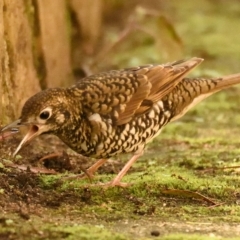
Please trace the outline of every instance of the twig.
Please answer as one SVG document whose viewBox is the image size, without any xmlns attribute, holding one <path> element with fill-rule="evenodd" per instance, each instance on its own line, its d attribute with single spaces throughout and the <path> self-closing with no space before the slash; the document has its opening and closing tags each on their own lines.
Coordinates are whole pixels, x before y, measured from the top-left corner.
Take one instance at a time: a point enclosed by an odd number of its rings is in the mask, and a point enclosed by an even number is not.
<svg viewBox="0 0 240 240">
<path fill-rule="evenodd" d="M 167 190 L 162 190 L 162 193 L 172 195 L 178 195 L 190 198 L 190 197 L 193 198 L 199 199 L 204 201 L 214 206 L 219 204 L 214 202 L 214 201 L 203 195 L 197 192 L 195 192 L 187 190 L 171 189 L 165 189 Z"/>
</svg>

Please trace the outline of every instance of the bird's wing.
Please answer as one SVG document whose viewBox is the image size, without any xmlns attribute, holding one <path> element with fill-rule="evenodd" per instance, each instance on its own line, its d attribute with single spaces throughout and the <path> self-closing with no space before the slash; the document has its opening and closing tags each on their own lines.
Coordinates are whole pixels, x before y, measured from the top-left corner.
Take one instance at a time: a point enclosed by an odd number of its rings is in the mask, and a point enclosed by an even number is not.
<svg viewBox="0 0 240 240">
<path fill-rule="evenodd" d="M 159 101 L 171 91 L 182 79 L 189 71 L 202 62 L 202 59 L 198 58 L 193 58 L 186 61 L 179 61 L 162 65 L 150 65 L 102 73 L 82 79 L 77 85 L 78 88 L 82 90 L 83 111 L 88 116 L 98 113 L 102 117 L 107 117 L 112 119 L 115 124 L 120 125 L 127 123 L 134 117 L 142 114 L 149 110 L 155 102 Z"/>
</svg>

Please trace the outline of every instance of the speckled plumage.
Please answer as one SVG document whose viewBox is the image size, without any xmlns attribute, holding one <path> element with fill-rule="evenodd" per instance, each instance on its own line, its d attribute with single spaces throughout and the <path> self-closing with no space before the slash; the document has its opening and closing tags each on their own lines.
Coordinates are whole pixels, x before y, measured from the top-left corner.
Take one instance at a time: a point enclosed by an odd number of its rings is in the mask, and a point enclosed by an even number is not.
<svg viewBox="0 0 240 240">
<path fill-rule="evenodd" d="M 30 130 L 21 143 L 16 151 L 19 151 L 26 142 L 43 133 L 51 133 L 56 135 L 71 148 L 82 155 L 99 159 L 103 158 L 105 159 L 118 154 L 125 153 L 132 153 L 136 156 L 133 162 L 141 155 L 146 144 L 161 132 L 162 127 L 168 123 L 177 119 L 185 114 L 189 109 L 208 96 L 222 89 L 240 82 L 240 74 L 231 75 L 226 77 L 212 79 L 194 78 L 192 79 L 184 78 L 187 73 L 203 61 L 199 58 L 193 58 L 186 61 L 179 61 L 162 65 L 150 65 L 139 67 L 107 72 L 94 75 L 84 78 L 75 85 L 65 89 L 61 88 L 49 89 L 36 94 L 27 101 L 23 107 L 21 116 L 17 123 L 17 126 L 26 125 L 30 125 Z M 119 184 L 122 176 L 115 181 L 113 185 Z M 8 129 L 15 124 L 6 126 L 3 130 Z M 124 171 L 124 175 L 132 163 Z"/>
</svg>

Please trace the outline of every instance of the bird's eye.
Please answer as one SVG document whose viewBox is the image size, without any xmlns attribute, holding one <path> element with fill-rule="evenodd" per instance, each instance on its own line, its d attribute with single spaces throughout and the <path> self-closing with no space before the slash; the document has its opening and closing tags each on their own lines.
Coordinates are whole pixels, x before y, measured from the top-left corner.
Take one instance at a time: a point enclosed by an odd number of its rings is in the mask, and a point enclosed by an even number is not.
<svg viewBox="0 0 240 240">
<path fill-rule="evenodd" d="M 41 118 L 39 119 L 46 120 L 50 117 L 50 112 L 47 110 L 45 110 L 41 112 L 39 116 Z"/>
</svg>

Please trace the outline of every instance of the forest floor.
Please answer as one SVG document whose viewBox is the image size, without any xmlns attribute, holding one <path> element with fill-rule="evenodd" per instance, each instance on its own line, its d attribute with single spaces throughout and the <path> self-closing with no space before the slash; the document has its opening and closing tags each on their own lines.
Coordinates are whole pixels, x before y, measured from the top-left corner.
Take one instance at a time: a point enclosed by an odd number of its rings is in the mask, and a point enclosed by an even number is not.
<svg viewBox="0 0 240 240">
<path fill-rule="evenodd" d="M 123 180 L 132 184 L 126 188 L 103 188 L 99 186 L 93 186 L 94 183 L 110 181 L 127 160 L 127 156 L 111 160 L 102 167 L 92 182 L 88 179 L 66 180 L 60 178 L 80 173 L 82 167 L 90 166 L 95 160 L 81 157 L 69 149 L 54 136 L 43 136 L 33 141 L 30 145 L 25 147 L 13 161 L 9 155 L 16 147 L 20 140 L 18 136 L 2 142 L 0 146 L 1 163 L 0 168 L 0 205 L 1 211 L 0 226 L 0 239 L 149 239 L 153 238 L 160 239 L 207 239 L 238 239 L 240 232 L 240 146 L 239 138 L 240 130 L 238 126 L 240 117 L 235 114 L 240 101 L 233 101 L 237 96 L 240 89 L 236 88 L 218 94 L 201 104 L 180 121 L 169 125 L 158 138 L 149 144 L 144 156 L 134 165 Z M 60 152 L 60 157 L 39 161 L 43 156 L 54 152 Z M 43 174 L 32 173 L 36 170 L 45 170 L 45 168 L 54 169 L 55 173 Z"/>
</svg>

